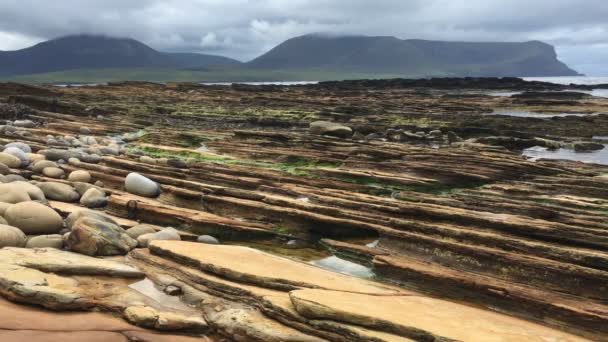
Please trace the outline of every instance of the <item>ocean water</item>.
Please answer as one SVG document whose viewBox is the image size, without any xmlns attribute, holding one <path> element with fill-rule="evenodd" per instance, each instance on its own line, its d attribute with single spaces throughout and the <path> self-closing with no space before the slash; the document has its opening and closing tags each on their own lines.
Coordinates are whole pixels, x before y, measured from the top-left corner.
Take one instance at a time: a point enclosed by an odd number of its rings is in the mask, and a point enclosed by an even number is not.
<svg viewBox="0 0 608 342">
<path fill-rule="evenodd" d="M 591 114 L 581 113 L 542 113 L 525 111 L 503 110 L 496 110 L 492 113 L 488 113 L 485 115 L 497 115 L 508 116 L 521 117 L 542 118 L 562 117 L 571 116 L 585 116 Z"/>
<path fill-rule="evenodd" d="M 601 77 L 599 76 L 567 76 L 563 77 L 525 77 L 522 79 L 529 81 L 538 81 L 547 82 L 566 85 L 573 84 L 587 85 L 600 84 L 608 84 L 608 76 Z"/>
<path fill-rule="evenodd" d="M 272 82 L 204 82 L 199 84 L 206 85 L 229 85 L 236 84 L 257 85 L 288 85 L 286 86 L 293 85 L 300 85 L 315 84 L 320 83 L 317 81 L 276 81 Z"/>
<path fill-rule="evenodd" d="M 573 150 L 563 148 L 556 150 L 549 150 L 546 148 L 537 146 L 523 150 L 523 155 L 533 160 L 544 159 L 560 159 L 578 161 L 586 163 L 590 163 L 608 165 L 608 145 L 605 145 L 605 148 L 599 151 L 589 152 L 576 152 Z"/>
</svg>

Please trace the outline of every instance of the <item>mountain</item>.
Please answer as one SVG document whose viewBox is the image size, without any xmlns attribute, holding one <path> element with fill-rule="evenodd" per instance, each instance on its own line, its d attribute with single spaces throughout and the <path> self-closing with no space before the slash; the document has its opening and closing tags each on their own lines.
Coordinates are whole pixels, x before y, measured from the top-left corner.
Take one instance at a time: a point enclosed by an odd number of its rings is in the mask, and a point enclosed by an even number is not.
<svg viewBox="0 0 608 342">
<path fill-rule="evenodd" d="M 91 35 L 77 35 L 64 37 L 47 41 L 25 49 L 14 51 L 0 51 L 0 76 L 30 74 L 79 69 L 124 68 L 159 67 L 181 68 L 204 67 L 214 65 L 227 65 L 232 66 L 240 64 L 240 62 L 229 58 L 219 56 L 191 53 L 165 53 L 157 51 L 146 45 L 133 39 L 115 38 Z"/>
<path fill-rule="evenodd" d="M 281 70 L 321 70 L 387 73 L 396 74 L 434 76 L 573 76 L 579 74 L 557 59 L 555 49 L 551 45 L 537 41 L 517 43 L 477 43 L 432 41 L 413 39 L 404 40 L 393 37 L 381 36 L 351 36 L 335 37 L 319 35 L 306 35 L 287 40 L 261 56 L 247 63 L 250 68 Z"/>
</svg>

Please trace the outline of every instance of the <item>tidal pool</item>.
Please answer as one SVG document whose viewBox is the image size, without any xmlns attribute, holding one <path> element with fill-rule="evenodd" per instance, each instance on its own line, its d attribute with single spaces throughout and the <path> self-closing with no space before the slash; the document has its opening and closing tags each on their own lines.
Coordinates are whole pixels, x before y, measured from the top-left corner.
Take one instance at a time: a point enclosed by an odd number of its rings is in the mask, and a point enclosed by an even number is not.
<svg viewBox="0 0 608 342">
<path fill-rule="evenodd" d="M 544 147 L 535 146 L 524 150 L 522 154 L 534 161 L 540 159 L 568 160 L 584 162 L 585 163 L 590 163 L 608 165 L 608 147 L 598 151 L 588 152 L 575 152 L 574 150 L 562 148 L 555 150 L 549 150 Z"/>
<path fill-rule="evenodd" d="M 488 113 L 485 115 L 497 115 L 508 116 L 521 117 L 542 118 L 562 117 L 571 116 L 586 116 L 591 114 L 583 113 L 542 113 L 525 111 L 507 110 L 496 110 L 492 113 Z"/>
</svg>

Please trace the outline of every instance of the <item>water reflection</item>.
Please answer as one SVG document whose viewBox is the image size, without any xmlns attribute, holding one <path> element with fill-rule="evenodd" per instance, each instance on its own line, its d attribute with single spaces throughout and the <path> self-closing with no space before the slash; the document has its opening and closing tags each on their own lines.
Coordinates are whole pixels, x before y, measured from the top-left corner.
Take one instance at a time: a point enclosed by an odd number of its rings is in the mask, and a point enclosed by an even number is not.
<svg viewBox="0 0 608 342">
<path fill-rule="evenodd" d="M 575 152 L 574 150 L 561 148 L 556 150 L 549 150 L 546 148 L 537 146 L 523 150 L 523 155 L 534 161 L 540 159 L 567 160 L 578 161 L 586 163 L 590 163 L 608 165 L 608 147 L 598 151 L 588 152 Z"/>
<path fill-rule="evenodd" d="M 312 261 L 309 263 L 327 270 L 352 276 L 363 278 L 372 278 L 374 275 L 370 268 L 345 260 L 335 256 L 331 256 L 326 258 L 318 260 Z"/>
</svg>

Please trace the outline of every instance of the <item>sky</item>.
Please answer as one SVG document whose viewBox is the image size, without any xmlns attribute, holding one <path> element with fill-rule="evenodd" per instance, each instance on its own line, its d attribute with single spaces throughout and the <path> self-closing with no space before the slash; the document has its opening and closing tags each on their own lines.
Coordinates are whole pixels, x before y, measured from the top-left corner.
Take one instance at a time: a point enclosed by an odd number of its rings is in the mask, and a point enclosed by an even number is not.
<svg viewBox="0 0 608 342">
<path fill-rule="evenodd" d="M 560 59 L 579 72 L 594 76 L 608 76 L 608 0 L 85 0 L 0 0 L 0 50 L 13 50 L 27 47 L 42 41 L 67 35 L 83 33 L 135 38 L 161 51 L 210 53 L 223 55 L 245 61 L 258 56 L 285 40 L 295 36 L 312 33 L 324 33 L 340 35 L 386 35 L 406 39 L 410 38 L 455 41 L 517 41 L 540 40 L 554 45 Z"/>
</svg>

